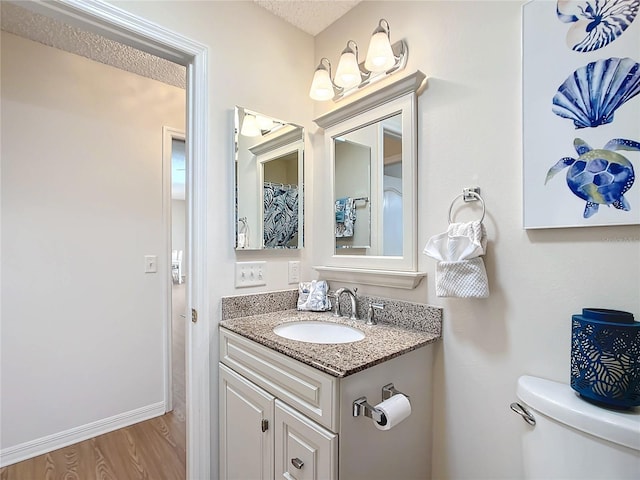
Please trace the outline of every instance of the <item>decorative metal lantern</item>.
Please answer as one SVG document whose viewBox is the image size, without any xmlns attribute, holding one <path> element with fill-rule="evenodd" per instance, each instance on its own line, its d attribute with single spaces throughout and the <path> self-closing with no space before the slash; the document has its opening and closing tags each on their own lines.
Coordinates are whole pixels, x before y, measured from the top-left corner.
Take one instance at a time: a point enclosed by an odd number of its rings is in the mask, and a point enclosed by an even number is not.
<svg viewBox="0 0 640 480">
<path fill-rule="evenodd" d="M 586 399 L 609 407 L 626 409 L 640 405 L 640 322 L 635 322 L 633 314 L 621 311 L 595 308 L 584 308 L 581 315 L 572 315 L 571 376 L 571 387 Z"/>
</svg>

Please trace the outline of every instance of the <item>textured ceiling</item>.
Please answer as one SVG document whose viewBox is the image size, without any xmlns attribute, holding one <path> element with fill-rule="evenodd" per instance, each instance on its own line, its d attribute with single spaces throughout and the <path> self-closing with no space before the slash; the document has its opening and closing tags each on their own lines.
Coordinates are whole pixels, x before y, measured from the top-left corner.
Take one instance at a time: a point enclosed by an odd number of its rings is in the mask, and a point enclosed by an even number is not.
<svg viewBox="0 0 640 480">
<path fill-rule="evenodd" d="M 15 4 L 0 0 L 1 30 L 56 48 L 149 78 L 182 88 L 186 87 L 186 71 L 185 67 L 89 32 L 81 30 L 48 17 L 30 11 Z M 256 4 L 311 35 L 315 36 L 359 3 L 362 0 L 254 0 Z"/>
<path fill-rule="evenodd" d="M 185 67 L 89 32 L 84 31 L 53 19 L 30 11 L 5 1 L 0 1 L 1 26 L 2 30 L 34 41 L 91 59 L 98 62 L 184 89 L 186 85 L 186 71 Z"/>
<path fill-rule="evenodd" d="M 358 4 L 362 0 L 335 0 L 331 1 L 323 0 L 254 0 L 257 4 L 283 19 L 289 23 L 314 36 L 319 33 Z"/>
</svg>

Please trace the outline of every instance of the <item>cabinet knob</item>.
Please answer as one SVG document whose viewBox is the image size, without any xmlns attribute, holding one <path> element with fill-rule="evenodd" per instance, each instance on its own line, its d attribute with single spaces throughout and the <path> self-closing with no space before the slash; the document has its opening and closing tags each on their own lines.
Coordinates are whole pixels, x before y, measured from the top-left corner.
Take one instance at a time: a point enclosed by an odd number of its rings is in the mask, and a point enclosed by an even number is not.
<svg viewBox="0 0 640 480">
<path fill-rule="evenodd" d="M 304 462 L 300 459 L 298 458 L 294 458 L 290 460 L 292 461 L 291 462 L 294 467 L 298 469 L 302 469 L 303 465 L 304 467 Z"/>
</svg>

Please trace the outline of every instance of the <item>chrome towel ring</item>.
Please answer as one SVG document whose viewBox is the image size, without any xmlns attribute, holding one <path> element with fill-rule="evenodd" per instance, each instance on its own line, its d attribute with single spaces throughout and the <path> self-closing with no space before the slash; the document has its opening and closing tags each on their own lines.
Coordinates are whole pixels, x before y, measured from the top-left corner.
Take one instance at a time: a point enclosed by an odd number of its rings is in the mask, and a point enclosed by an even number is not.
<svg viewBox="0 0 640 480">
<path fill-rule="evenodd" d="M 453 223 L 452 218 L 452 213 L 453 207 L 455 203 L 458 199 L 463 198 L 465 202 L 475 201 L 480 200 L 482 207 L 482 215 L 480 219 L 480 224 L 484 220 L 486 211 L 485 203 L 482 197 L 480 196 L 478 187 L 472 188 L 464 188 L 463 193 L 454 198 L 450 206 L 448 214 L 448 220 L 449 224 Z"/>
</svg>

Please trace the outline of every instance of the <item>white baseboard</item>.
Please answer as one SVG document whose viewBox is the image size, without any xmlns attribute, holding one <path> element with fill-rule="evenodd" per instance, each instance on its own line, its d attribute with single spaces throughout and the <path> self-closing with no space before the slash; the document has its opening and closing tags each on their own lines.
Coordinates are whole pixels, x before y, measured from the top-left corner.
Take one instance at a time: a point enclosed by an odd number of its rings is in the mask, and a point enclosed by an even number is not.
<svg viewBox="0 0 640 480">
<path fill-rule="evenodd" d="M 165 402 L 156 403 L 77 427 L 0 450 L 0 468 L 70 445 L 146 420 L 163 415 L 165 411 Z"/>
</svg>

